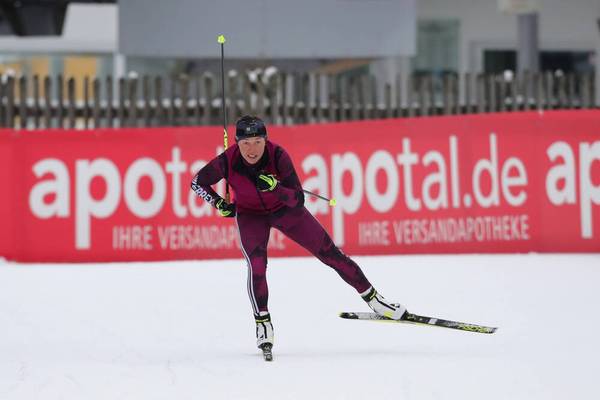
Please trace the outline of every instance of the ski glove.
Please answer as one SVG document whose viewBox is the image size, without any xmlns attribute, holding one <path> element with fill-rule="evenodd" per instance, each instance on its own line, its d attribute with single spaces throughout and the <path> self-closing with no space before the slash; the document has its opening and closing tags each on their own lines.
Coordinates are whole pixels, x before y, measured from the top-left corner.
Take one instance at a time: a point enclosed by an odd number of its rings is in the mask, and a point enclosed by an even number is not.
<svg viewBox="0 0 600 400">
<path fill-rule="evenodd" d="M 257 177 L 256 185 L 260 191 L 265 192 L 274 190 L 278 183 L 278 182 L 275 176 L 271 174 L 267 175 L 268 174 L 259 174 Z"/>
<path fill-rule="evenodd" d="M 236 215 L 236 208 L 235 204 L 227 203 L 224 199 L 220 199 L 215 202 L 215 207 L 220 215 L 223 217 L 228 217 L 226 218 L 235 217 Z"/>
</svg>

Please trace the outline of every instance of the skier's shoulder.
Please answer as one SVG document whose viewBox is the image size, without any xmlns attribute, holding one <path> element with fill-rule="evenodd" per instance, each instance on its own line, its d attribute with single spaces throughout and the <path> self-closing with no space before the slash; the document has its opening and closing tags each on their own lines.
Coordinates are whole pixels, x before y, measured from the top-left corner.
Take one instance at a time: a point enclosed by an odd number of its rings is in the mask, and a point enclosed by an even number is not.
<svg viewBox="0 0 600 400">
<path fill-rule="evenodd" d="M 286 150 L 280 145 L 276 143 L 269 140 L 267 140 L 267 144 L 266 144 L 269 154 L 272 155 L 274 161 L 276 165 L 278 165 L 280 160 L 281 160 L 283 156 L 285 158 L 289 160 L 290 158 Z"/>
</svg>

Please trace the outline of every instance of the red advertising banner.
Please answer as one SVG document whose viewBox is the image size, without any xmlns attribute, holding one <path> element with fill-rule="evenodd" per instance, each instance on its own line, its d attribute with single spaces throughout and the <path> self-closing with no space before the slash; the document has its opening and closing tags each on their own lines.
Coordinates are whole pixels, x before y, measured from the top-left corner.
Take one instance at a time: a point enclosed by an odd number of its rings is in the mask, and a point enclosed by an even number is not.
<svg viewBox="0 0 600 400">
<path fill-rule="evenodd" d="M 269 128 L 269 139 L 284 146 L 292 157 L 304 188 L 337 199 L 337 206 L 331 207 L 323 200 L 307 197 L 307 206 L 348 254 L 369 254 L 496 252 L 600 252 L 600 110 L 517 113 L 370 121 Z M 226 258 L 239 257 L 236 231 L 233 221 L 216 216 L 213 209 L 192 193 L 188 186 L 194 173 L 222 150 L 222 132 L 216 127 L 192 127 L 69 131 L 0 131 L 0 177 L 5 187 L 0 200 L 0 256 L 20 261 L 97 261 Z M 274 230 L 269 247 L 270 256 L 305 255 L 305 251 Z"/>
</svg>

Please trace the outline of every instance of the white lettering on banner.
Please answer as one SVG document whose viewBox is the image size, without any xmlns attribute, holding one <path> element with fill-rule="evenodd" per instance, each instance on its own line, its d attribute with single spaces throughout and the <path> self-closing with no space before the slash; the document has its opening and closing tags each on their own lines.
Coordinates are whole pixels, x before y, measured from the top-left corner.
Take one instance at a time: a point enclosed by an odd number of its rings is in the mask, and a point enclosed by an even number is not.
<svg viewBox="0 0 600 400">
<path fill-rule="evenodd" d="M 410 152 L 410 139 L 406 138 L 403 141 L 403 149 L 402 154 L 398 155 L 397 159 L 399 164 L 403 167 L 404 190 L 405 202 L 408 209 L 412 211 L 418 211 L 421 207 L 420 201 L 413 196 L 412 171 L 411 167 L 419 162 L 418 154 Z"/>
<path fill-rule="evenodd" d="M 69 173 L 67 167 L 62 161 L 55 159 L 44 159 L 34 164 L 32 169 L 36 178 L 40 178 L 47 174 L 52 174 L 55 178 L 52 180 L 46 179 L 36 184 L 32 189 L 29 196 L 29 206 L 33 214 L 39 218 L 44 219 L 55 217 L 68 217 L 70 206 Z M 49 205 L 44 201 L 44 197 L 54 194 L 54 199 Z"/>
<path fill-rule="evenodd" d="M 161 167 L 157 162 L 150 158 L 140 158 L 133 162 L 125 174 L 124 187 L 124 198 L 129 210 L 136 216 L 140 218 L 150 218 L 156 215 L 163 207 L 166 197 L 166 179 Z M 151 179 L 153 188 L 152 194 L 148 200 L 144 200 L 140 197 L 138 188 L 140 179 L 145 175 Z"/>
<path fill-rule="evenodd" d="M 172 176 L 171 183 L 171 192 L 173 196 L 172 203 L 172 208 L 173 212 L 177 217 L 182 218 L 187 217 L 187 208 L 182 204 L 181 195 L 181 180 L 180 178 L 181 174 L 185 173 L 187 168 L 187 164 L 181 160 L 181 152 L 179 148 L 175 147 L 172 150 L 172 154 L 171 161 L 167 162 L 165 166 L 166 171 Z"/>
<path fill-rule="evenodd" d="M 496 135 L 491 133 L 490 138 L 490 159 L 480 159 L 475 165 L 472 177 L 472 185 L 475 197 L 478 203 L 481 207 L 488 208 L 491 206 L 498 206 L 500 200 L 498 190 L 498 165 L 497 144 Z M 487 171 L 491 180 L 491 189 L 489 195 L 485 196 L 482 192 L 480 186 L 481 177 L 484 171 Z"/>
<path fill-rule="evenodd" d="M 438 151 L 429 151 L 423 158 L 423 165 L 427 166 L 433 162 L 437 165 L 437 172 L 431 173 L 424 179 L 422 187 L 422 195 L 426 208 L 431 210 L 435 210 L 448 207 L 447 196 L 446 169 L 444 157 Z M 438 195 L 435 199 L 431 194 L 431 187 L 436 185 L 439 187 Z"/>
<path fill-rule="evenodd" d="M 112 233 L 112 246 L 113 250 L 152 250 L 153 248 L 151 241 L 152 239 L 152 233 L 153 227 L 149 225 L 139 226 L 141 225 L 134 225 L 130 226 L 113 226 Z"/>
<path fill-rule="evenodd" d="M 237 240 L 237 232 L 234 226 L 219 226 L 211 225 L 207 226 L 187 225 L 171 225 L 167 226 L 158 226 L 158 236 L 160 248 L 164 250 L 182 250 L 205 249 L 230 249 L 235 247 Z"/>
<path fill-rule="evenodd" d="M 367 163 L 365 178 L 365 189 L 368 201 L 375 210 L 380 213 L 384 213 L 390 210 L 395 203 L 398 195 L 399 185 L 398 173 L 396 167 L 394 159 L 388 152 L 381 150 L 376 152 L 372 155 Z M 387 189 L 381 194 L 377 188 L 377 172 L 382 169 L 386 175 Z"/>
<path fill-rule="evenodd" d="M 558 141 L 549 146 L 547 150 L 547 156 L 552 163 L 561 158 L 562 162 L 552 166 L 547 173 L 545 184 L 547 197 L 552 204 L 558 206 L 577 203 L 576 181 L 576 165 L 574 152 L 570 145 L 562 141 Z M 591 144 L 584 142 L 579 144 L 579 195 L 580 209 L 581 237 L 585 239 L 593 239 L 593 205 L 600 205 L 600 183 L 594 184 L 592 173 L 594 162 L 600 162 L 600 140 Z"/>
<path fill-rule="evenodd" d="M 452 198 L 452 204 L 453 208 L 460 208 L 460 197 L 459 174 L 458 151 L 457 139 L 456 136 L 452 135 L 449 140 L 450 144 L 450 162 Z"/>
<path fill-rule="evenodd" d="M 581 196 L 580 200 L 581 224 L 581 233 L 583 238 L 593 238 L 592 211 L 592 205 L 600 205 L 600 183 L 594 185 L 591 174 L 592 166 L 594 161 L 600 162 L 600 141 L 591 144 L 585 143 L 581 143 L 579 147 L 580 157 L 580 186 Z"/>
<path fill-rule="evenodd" d="M 528 214 L 516 215 L 490 216 L 459 218 L 427 219 L 419 219 L 397 220 L 392 222 L 394 236 L 396 244 L 410 245 L 440 243 L 477 242 L 506 241 L 525 241 L 530 239 Z M 360 245 L 370 245 L 367 242 Z"/>
<path fill-rule="evenodd" d="M 122 191 L 126 208 L 137 218 L 152 218 L 162 211 L 167 197 L 167 179 L 165 171 L 171 176 L 171 197 L 173 213 L 179 218 L 187 217 L 188 209 L 193 217 L 201 217 L 213 215 L 211 206 L 202 201 L 199 206 L 197 196 L 189 190 L 187 208 L 183 204 L 181 196 L 181 181 L 183 173 L 187 168 L 187 164 L 181 160 L 181 150 L 174 146 L 171 151 L 171 159 L 165 164 L 164 172 L 160 163 L 152 158 L 145 157 L 134 160 L 126 170 L 122 184 L 120 172 L 116 164 L 108 158 L 98 158 L 93 160 L 75 159 L 75 222 L 75 249 L 84 250 L 91 248 L 91 218 L 108 218 L 115 212 L 120 203 Z M 66 164 L 59 159 L 47 158 L 37 162 L 31 167 L 36 178 L 42 178 L 48 174 L 54 175 L 54 179 L 43 179 L 33 185 L 29 194 L 29 206 L 33 215 L 45 219 L 53 217 L 69 218 L 71 214 L 70 205 L 70 175 Z M 140 244 L 134 240 L 140 232 L 137 228 L 127 231 L 115 231 L 113 245 L 120 245 L 118 238 L 122 236 L 125 246 L 128 242 Z M 152 193 L 148 199 L 143 199 L 139 192 L 139 182 L 144 177 L 148 177 L 152 185 Z M 101 199 L 94 198 L 91 192 L 92 181 L 101 180 L 107 190 Z M 201 160 L 193 162 L 190 168 L 190 179 L 206 162 Z M 51 194 L 55 198 L 49 204 L 43 200 Z M 224 190 L 223 180 L 217 187 L 217 191 Z M 222 147 L 217 147 L 217 154 L 222 153 Z"/>
<path fill-rule="evenodd" d="M 394 156 L 383 150 L 376 151 L 367 161 L 364 183 L 360 158 L 353 152 L 332 155 L 332 182 L 333 194 L 338 202 L 332 213 L 333 237 L 336 244 L 344 245 L 344 214 L 354 214 L 362 205 L 362 189 L 364 184 L 367 202 L 376 212 L 383 213 L 392 209 L 399 200 L 398 192 L 400 176 L 403 181 L 404 203 L 408 210 L 416 212 L 424 208 L 431 211 L 448 209 L 451 196 L 453 208 L 459 208 L 461 197 L 459 182 L 458 143 L 456 136 L 452 135 L 449 139 L 450 165 L 448 178 L 447 161 L 441 152 L 434 150 L 426 151 L 421 159 L 419 154 L 411 149 L 411 139 L 405 137 L 402 141 L 402 150 L 396 157 L 397 164 L 403 169 L 402 174 L 398 173 L 392 162 Z M 489 135 L 489 157 L 476 160 L 472 174 L 472 183 L 473 197 L 467 192 L 462 198 L 464 207 L 471 208 L 474 204 L 484 208 L 499 207 L 503 199 L 509 206 L 517 207 L 523 205 L 527 198 L 526 187 L 528 180 L 524 163 L 518 157 L 509 157 L 501 165 L 499 161 L 497 138 L 493 133 Z M 382 169 L 386 175 L 387 188 L 379 194 L 376 185 L 376 173 Z M 414 171 L 421 167 L 426 167 L 435 166 L 434 170 L 428 173 L 421 182 L 414 182 Z M 344 172 L 349 172 L 353 190 L 349 196 L 342 192 Z M 490 183 L 489 193 L 484 193 L 482 186 L 484 175 L 488 175 Z M 366 237 L 380 237 L 375 234 L 365 232 Z M 451 195 L 447 185 L 450 179 Z"/>
<path fill-rule="evenodd" d="M 546 194 L 551 203 L 555 205 L 572 204 L 576 204 L 575 173 L 575 161 L 573 153 L 570 146 L 564 142 L 554 142 L 547 150 L 548 157 L 552 163 L 558 158 L 562 158 L 563 163 L 552 167 L 548 172 L 546 178 Z M 560 186 L 560 181 L 565 181 L 561 190 Z"/>
<path fill-rule="evenodd" d="M 527 177 L 524 164 L 519 158 L 511 157 L 504 162 L 501 173 L 502 193 L 507 203 L 514 207 L 520 206 L 525 202 L 527 197 L 526 193 L 522 190 L 516 194 L 511 193 L 511 186 L 525 186 L 527 183 Z M 514 169 L 518 174 L 515 176 L 511 176 L 510 171 Z"/>
<path fill-rule="evenodd" d="M 186 250 L 226 250 L 240 247 L 237 228 L 232 225 L 227 226 L 211 225 L 159 225 L 155 227 L 151 225 L 137 225 L 121 226 L 112 226 L 112 250 L 127 251 L 137 250 L 150 251 L 158 248 L 171 251 Z M 280 231 L 272 229 L 267 249 L 274 250 L 286 250 L 285 237 Z"/>
<path fill-rule="evenodd" d="M 91 218 L 107 218 L 115 211 L 119 203 L 121 188 L 121 181 L 118 169 L 113 162 L 107 159 L 101 158 L 91 162 L 88 160 L 76 160 L 76 181 L 75 228 L 75 248 L 79 250 L 84 249 L 89 249 L 91 240 Z M 91 183 L 94 178 L 100 178 L 104 180 L 106 188 L 106 192 L 104 198 L 100 200 L 94 199 L 91 194 Z"/>
<path fill-rule="evenodd" d="M 359 223 L 358 228 L 358 236 L 359 234 L 358 242 L 360 246 L 389 246 L 390 242 L 389 238 L 390 234 L 389 227 L 389 221 L 385 220 L 383 221 L 376 221 L 363 223 Z"/>
<path fill-rule="evenodd" d="M 344 223 L 343 214 L 353 214 L 359 209 L 362 200 L 363 186 L 363 172 L 360 160 L 356 154 L 348 152 L 342 155 L 334 154 L 332 157 L 332 185 L 333 197 L 337 199 L 337 205 L 333 210 L 333 239 L 338 245 L 343 245 L 344 241 Z M 343 190 L 343 176 L 347 171 L 352 178 L 352 192 L 347 196 Z"/>
</svg>

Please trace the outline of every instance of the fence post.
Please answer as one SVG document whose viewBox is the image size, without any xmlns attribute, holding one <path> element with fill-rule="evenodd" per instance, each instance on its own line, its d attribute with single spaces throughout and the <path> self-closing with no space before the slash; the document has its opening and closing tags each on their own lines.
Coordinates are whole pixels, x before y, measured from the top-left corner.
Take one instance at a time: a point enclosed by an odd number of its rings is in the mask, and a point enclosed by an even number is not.
<svg viewBox="0 0 600 400">
<path fill-rule="evenodd" d="M 388 119 L 393 117 L 393 113 L 394 111 L 392 107 L 392 87 L 390 83 L 386 82 L 384 86 L 384 98 L 385 102 L 384 119 Z"/>
<path fill-rule="evenodd" d="M 443 103 L 442 105 L 443 115 L 450 115 L 452 110 L 451 91 L 451 84 L 450 80 L 451 78 L 450 74 L 445 74 L 442 78 L 442 90 L 443 94 L 442 95 Z"/>
<path fill-rule="evenodd" d="M 150 77 L 147 75 L 143 75 L 142 80 L 142 96 L 143 100 L 142 119 L 142 123 L 145 128 L 151 126 L 151 105 L 150 82 Z"/>
<path fill-rule="evenodd" d="M 585 109 L 590 108 L 591 102 L 591 93 L 590 87 L 592 83 L 591 74 L 587 73 L 582 73 L 580 81 L 581 104 L 581 108 Z"/>
<path fill-rule="evenodd" d="M 89 105 L 89 77 L 85 75 L 83 85 L 83 111 L 82 115 L 85 129 L 88 129 L 89 125 L 89 118 L 90 114 Z"/>
<path fill-rule="evenodd" d="M 544 96 L 543 75 L 541 72 L 537 72 L 534 74 L 534 78 L 536 90 L 536 106 L 537 110 L 543 110 L 544 108 L 543 100 Z"/>
<path fill-rule="evenodd" d="M 483 113 L 486 111 L 485 108 L 485 77 L 482 73 L 478 73 L 476 77 L 476 96 L 477 106 L 476 113 Z"/>
<path fill-rule="evenodd" d="M 6 126 L 9 128 L 15 128 L 14 112 L 15 102 L 15 78 L 12 76 L 8 76 L 6 84 L 7 101 L 6 112 Z"/>
<path fill-rule="evenodd" d="M 472 113 L 472 74 L 468 72 L 465 72 L 464 75 L 464 113 L 468 114 Z"/>
<path fill-rule="evenodd" d="M 414 74 L 410 74 L 407 79 L 408 79 L 407 86 L 407 115 L 411 118 L 415 116 L 415 102 L 414 97 L 417 80 L 416 76 Z"/>
<path fill-rule="evenodd" d="M 123 127 L 127 126 L 125 119 L 125 109 L 126 87 L 126 82 L 124 78 L 120 77 L 118 81 L 119 93 L 119 97 L 117 113 L 117 119 L 118 127 Z"/>
<path fill-rule="evenodd" d="M 22 75 L 19 79 L 19 117 L 20 129 L 26 129 L 27 127 L 28 114 L 27 99 L 27 79 Z"/>
<path fill-rule="evenodd" d="M 350 83 L 348 78 L 343 76 L 339 78 L 338 87 L 339 109 L 338 107 L 339 113 L 339 117 L 338 121 L 344 121 L 348 119 L 348 111 L 350 106 L 349 102 L 350 90 L 349 85 Z"/>
<path fill-rule="evenodd" d="M 51 128 L 51 117 L 52 105 L 51 86 L 51 81 L 50 77 L 46 75 L 44 78 L 44 107 L 43 111 L 44 127 L 47 129 Z"/>
<path fill-rule="evenodd" d="M 156 76 L 154 80 L 154 96 L 156 105 L 155 106 L 155 122 L 156 126 L 162 126 L 164 122 L 164 116 L 163 97 L 162 92 L 163 94 L 163 81 L 160 76 Z"/>
<path fill-rule="evenodd" d="M 175 118 L 176 120 L 175 112 L 177 95 L 176 90 L 177 90 L 176 81 L 176 76 L 170 76 L 169 80 L 170 86 L 169 84 L 170 90 L 170 97 L 169 106 L 167 110 L 168 126 L 175 126 L 176 124 Z"/>
<path fill-rule="evenodd" d="M 322 81 L 322 75 L 319 73 L 314 74 L 315 84 L 315 95 L 314 100 L 316 115 L 316 123 L 323 123 L 323 113 L 322 90 L 323 86 Z"/>
<path fill-rule="evenodd" d="M 101 89 L 99 77 L 95 77 L 92 82 L 92 91 L 93 101 L 92 116 L 93 126 L 95 129 L 100 127 L 100 114 L 101 106 L 100 108 L 101 96 Z M 106 107 L 109 107 L 108 103 Z"/>
<path fill-rule="evenodd" d="M 556 75 L 557 99 L 557 108 L 561 109 L 562 108 L 568 108 L 566 97 L 566 77 L 564 73 L 561 73 Z"/>
<path fill-rule="evenodd" d="M 67 80 L 67 85 L 68 108 L 67 113 L 68 125 L 69 129 L 75 129 L 75 110 L 76 106 L 75 101 L 75 94 L 76 86 L 75 79 L 72 77 Z"/>
<path fill-rule="evenodd" d="M 507 94 L 508 90 L 507 89 L 508 85 L 504 76 L 504 75 L 500 74 L 497 76 L 498 84 L 498 109 L 501 113 L 506 111 L 506 102 Z"/>
<path fill-rule="evenodd" d="M 366 75 L 362 75 L 358 78 L 359 106 L 359 113 L 358 120 L 364 120 L 370 118 L 370 112 L 371 108 L 370 103 L 370 88 L 368 78 Z"/>
<path fill-rule="evenodd" d="M 265 74 L 261 73 L 257 74 L 256 81 L 256 115 L 260 118 L 265 118 L 266 121 L 271 117 L 266 115 L 266 105 L 265 107 L 266 90 L 265 85 L 263 79 Z"/>
<path fill-rule="evenodd" d="M 252 100 L 252 90 L 250 78 L 248 72 L 241 73 L 242 81 L 242 92 L 243 100 L 242 115 L 254 115 L 253 109 Z"/>
<path fill-rule="evenodd" d="M 228 123 L 235 123 L 240 116 L 241 110 L 238 103 L 239 96 L 238 95 L 239 91 L 238 90 L 240 82 L 240 74 L 234 70 L 230 70 L 227 75 L 228 83 L 228 92 L 225 97 L 226 107 L 229 101 Z M 210 115 L 212 108 L 212 97 L 208 97 L 211 99 L 208 110 Z M 213 83 L 213 87 L 217 86 L 216 85 L 214 76 L 210 75 Z"/>
<path fill-rule="evenodd" d="M 354 121 L 359 119 L 359 83 L 357 82 L 357 78 L 353 78 L 350 82 L 351 98 L 351 115 L 350 120 Z"/>
<path fill-rule="evenodd" d="M 398 117 L 398 118 L 403 116 L 403 101 L 404 97 L 403 92 L 403 88 L 405 83 L 402 78 L 404 76 L 401 74 L 397 74 L 395 77 L 395 105 L 392 117 Z"/>
<path fill-rule="evenodd" d="M 554 109 L 555 102 L 554 91 L 554 77 L 552 71 L 546 71 L 545 78 L 545 88 L 546 100 L 545 109 Z"/>
<path fill-rule="evenodd" d="M 532 92 L 533 80 L 531 72 L 528 70 L 524 70 L 522 79 L 523 97 L 523 110 L 526 111 L 530 110 L 531 94 Z"/>
<path fill-rule="evenodd" d="M 5 124 L 5 109 L 6 89 L 6 84 L 4 76 L 0 76 L 0 127 L 6 127 Z"/>
<path fill-rule="evenodd" d="M 40 126 L 40 86 L 39 77 L 36 73 L 33 77 L 33 112 L 32 110 L 33 118 L 33 123 L 34 129 L 38 129 Z"/>
<path fill-rule="evenodd" d="M 327 77 L 327 90 L 328 112 L 328 122 L 333 122 L 338 121 L 337 113 L 339 109 L 339 103 L 340 105 L 339 96 L 339 91 L 337 79 L 334 75 L 330 74 Z"/>
<path fill-rule="evenodd" d="M 519 95 L 518 91 L 519 87 L 519 78 L 518 74 L 515 73 L 512 75 L 512 79 L 510 84 L 511 90 L 511 111 L 517 111 L 519 108 L 518 101 Z"/>
<path fill-rule="evenodd" d="M 429 83 L 429 76 L 424 75 L 419 78 L 419 98 L 420 112 L 420 116 L 429 116 L 429 109 L 427 100 L 427 96 Z"/>
<path fill-rule="evenodd" d="M 460 101 L 460 74 L 451 74 L 451 87 L 452 99 L 453 107 L 451 111 L 453 115 L 461 114 Z"/>
<path fill-rule="evenodd" d="M 280 74 L 274 74 L 270 76 L 268 83 L 267 97 L 269 100 L 269 114 L 271 118 L 271 124 L 279 124 L 280 115 L 279 110 L 280 83 Z"/>
<path fill-rule="evenodd" d="M 378 92 L 375 77 L 371 75 L 367 75 L 366 79 L 368 83 L 368 87 L 369 89 L 367 93 L 369 101 L 371 106 L 370 109 L 369 118 L 381 118 L 383 112 L 380 113 L 379 100 Z"/>
<path fill-rule="evenodd" d="M 196 75 L 193 79 L 194 85 L 193 83 L 194 89 L 194 100 L 193 104 L 194 106 L 193 110 L 192 123 L 194 125 L 202 125 L 201 116 L 201 80 L 200 76 Z"/>
<path fill-rule="evenodd" d="M 212 106 L 213 96 L 213 82 L 210 75 L 206 72 L 203 76 L 204 92 L 203 117 L 203 125 L 210 125 L 211 123 Z M 231 82 L 229 86 L 230 93 L 231 91 Z M 231 118 L 234 118 L 234 115 L 231 115 Z"/>
<path fill-rule="evenodd" d="M 105 81 L 106 85 L 106 102 L 107 106 L 106 113 L 106 126 L 110 128 L 114 127 L 113 119 L 114 115 L 113 110 L 114 110 L 113 97 L 113 88 L 114 88 L 112 76 L 107 76 Z"/>
<path fill-rule="evenodd" d="M 301 109 L 303 117 L 301 120 L 306 124 L 313 122 L 313 117 L 311 103 L 311 75 L 308 73 L 302 73 L 301 76 L 301 83 L 302 87 L 300 92 L 302 96 L 301 99 Z"/>
<path fill-rule="evenodd" d="M 179 81 L 181 90 L 180 101 L 179 113 L 180 119 L 180 125 L 184 126 L 188 125 L 188 111 L 189 89 L 189 78 L 186 74 L 179 77 Z"/>
<path fill-rule="evenodd" d="M 488 93 L 487 100 L 488 98 L 488 112 L 497 112 L 497 101 L 496 78 L 496 74 L 489 74 L 486 79 L 487 83 Z"/>
<path fill-rule="evenodd" d="M 289 122 L 289 109 L 288 96 L 289 98 L 288 83 L 289 79 L 287 73 L 281 73 L 281 87 L 282 91 L 281 95 L 282 101 L 282 124 L 286 126 Z"/>
<path fill-rule="evenodd" d="M 574 73 L 569 73 L 567 76 L 567 108 L 571 109 L 575 107 L 575 99 L 576 95 L 575 90 L 575 77 Z"/>
<path fill-rule="evenodd" d="M 291 83 L 291 96 L 292 102 L 291 106 L 292 106 L 291 112 L 292 124 L 296 124 L 300 123 L 299 118 L 300 113 L 299 110 L 299 98 L 301 95 L 301 90 L 302 86 L 301 83 L 301 79 L 298 73 L 293 73 L 291 76 L 292 85 Z"/>
<path fill-rule="evenodd" d="M 138 87 L 138 80 L 137 75 L 132 75 L 127 78 L 128 110 L 128 114 L 127 119 L 128 121 L 127 126 L 133 127 L 137 127 L 137 105 L 138 93 L 137 95 Z"/>
</svg>

